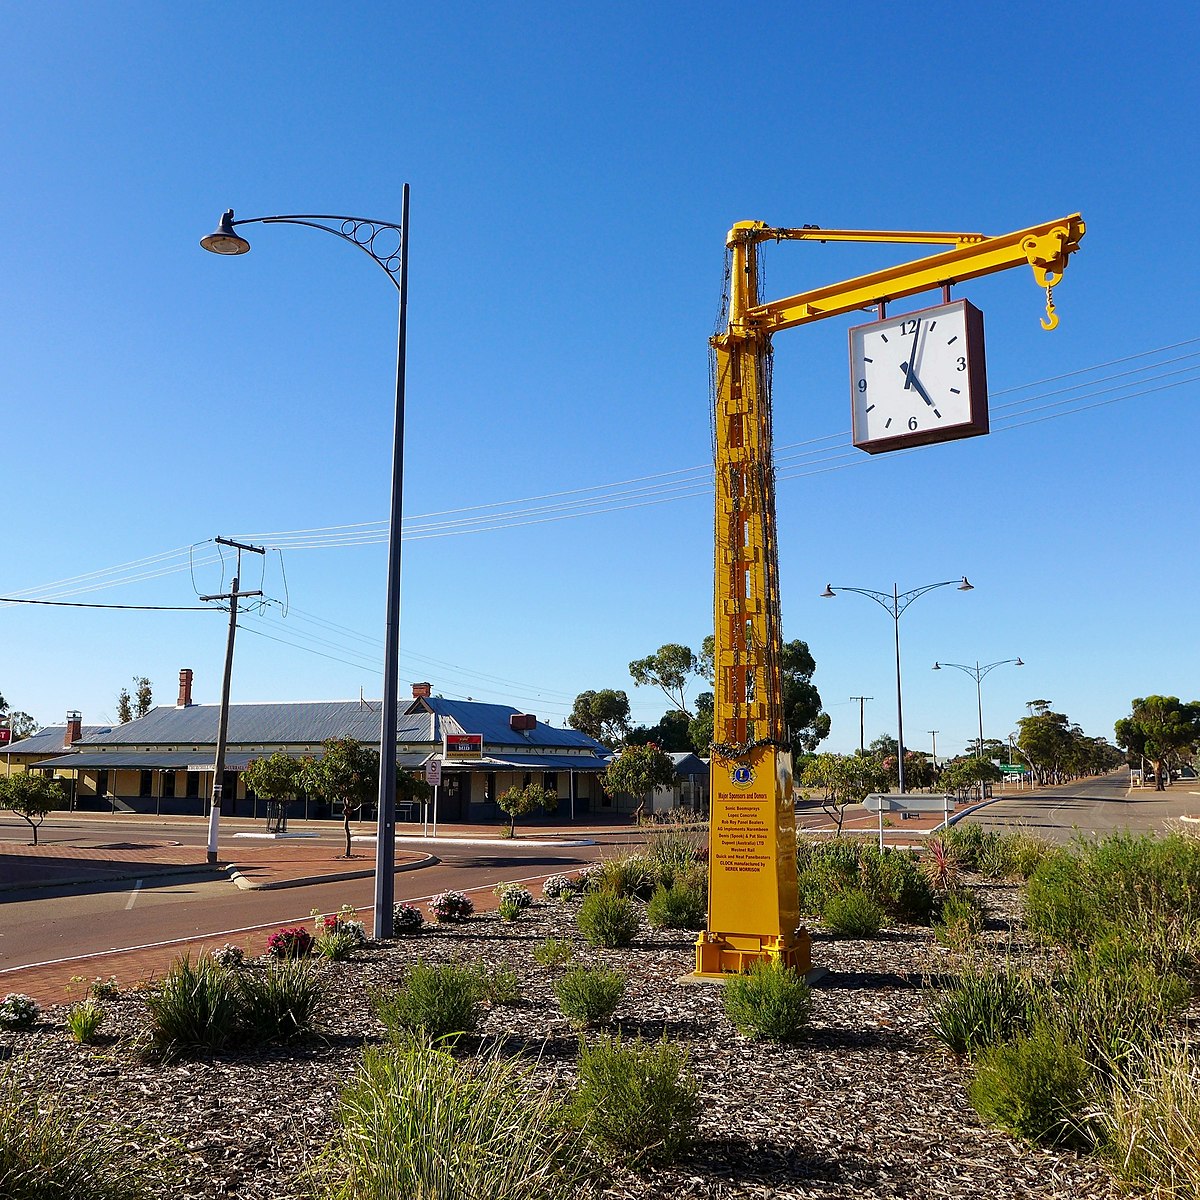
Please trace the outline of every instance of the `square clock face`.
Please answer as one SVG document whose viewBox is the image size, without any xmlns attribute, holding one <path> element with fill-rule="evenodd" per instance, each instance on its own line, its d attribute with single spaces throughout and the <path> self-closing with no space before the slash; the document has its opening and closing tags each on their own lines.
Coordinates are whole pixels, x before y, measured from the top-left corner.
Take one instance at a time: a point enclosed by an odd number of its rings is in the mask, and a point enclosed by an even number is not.
<svg viewBox="0 0 1200 1200">
<path fill-rule="evenodd" d="M 853 442 L 856 447 L 874 453 L 989 433 L 986 375 L 982 312 L 965 300 L 896 316 L 850 329 L 850 354 Z"/>
</svg>

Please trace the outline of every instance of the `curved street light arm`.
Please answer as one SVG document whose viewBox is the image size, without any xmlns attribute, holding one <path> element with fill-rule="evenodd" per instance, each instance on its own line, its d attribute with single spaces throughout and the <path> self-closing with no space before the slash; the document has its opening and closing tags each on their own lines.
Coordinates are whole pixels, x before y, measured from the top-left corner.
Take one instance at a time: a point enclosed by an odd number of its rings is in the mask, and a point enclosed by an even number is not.
<svg viewBox="0 0 1200 1200">
<path fill-rule="evenodd" d="M 385 271 L 397 289 L 401 289 L 402 257 L 402 226 L 395 223 L 360 217 L 329 214 L 291 214 L 237 219 L 231 219 L 228 223 L 229 228 L 252 223 L 280 223 L 306 226 L 332 234 L 363 251 Z M 395 234 L 395 246 L 391 246 L 388 234 Z M 326 221 L 338 222 L 336 226 L 321 223 Z M 381 237 L 385 240 L 377 246 L 377 242 Z"/>
</svg>

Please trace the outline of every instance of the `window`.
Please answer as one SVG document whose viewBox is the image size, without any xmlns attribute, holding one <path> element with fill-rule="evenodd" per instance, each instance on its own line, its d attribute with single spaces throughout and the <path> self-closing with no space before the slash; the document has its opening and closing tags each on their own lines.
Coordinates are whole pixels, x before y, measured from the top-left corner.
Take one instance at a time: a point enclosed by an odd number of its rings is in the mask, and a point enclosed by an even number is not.
<svg viewBox="0 0 1200 1200">
<path fill-rule="evenodd" d="M 139 797 L 146 798 L 152 796 L 152 771 L 143 769 L 139 771 Z"/>
<path fill-rule="evenodd" d="M 176 771 L 169 770 L 163 773 L 163 794 L 164 798 L 174 798 L 176 793 Z"/>
<path fill-rule="evenodd" d="M 558 793 L 558 774 L 555 772 L 545 772 L 543 778 L 543 786 L 547 791 L 557 795 Z"/>
<path fill-rule="evenodd" d="M 96 782 L 96 796 L 101 797 L 108 795 L 108 783 L 109 773 L 106 769 L 97 771 Z"/>
<path fill-rule="evenodd" d="M 199 798 L 200 773 L 194 771 L 188 771 L 186 774 L 186 798 Z"/>
</svg>

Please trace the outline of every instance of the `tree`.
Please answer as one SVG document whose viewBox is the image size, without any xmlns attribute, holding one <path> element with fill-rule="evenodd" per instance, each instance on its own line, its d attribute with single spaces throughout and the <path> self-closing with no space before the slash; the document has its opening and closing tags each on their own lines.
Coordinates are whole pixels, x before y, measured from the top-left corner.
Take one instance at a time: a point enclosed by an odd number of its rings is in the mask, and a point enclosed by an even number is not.
<svg viewBox="0 0 1200 1200">
<path fill-rule="evenodd" d="M 29 737 L 38 731 L 40 725 L 27 713 L 12 709 L 2 695 L 0 695 L 0 719 L 6 723 L 10 732 L 10 742 L 14 743 Z"/>
<path fill-rule="evenodd" d="M 301 761 L 300 786 L 332 803 L 341 802 L 345 837 L 345 858 L 351 858 L 351 821 L 378 791 L 379 756 L 376 750 L 352 739 L 331 738 L 323 742 L 323 755 L 320 759 L 308 758 Z"/>
<path fill-rule="evenodd" d="M 630 730 L 626 738 L 626 745 L 643 745 L 653 743 L 666 752 L 692 752 L 693 744 L 690 732 L 691 722 L 686 714 L 674 709 L 665 713 L 657 724 L 651 727 L 639 726 Z"/>
<path fill-rule="evenodd" d="M 878 736 L 868 744 L 867 752 L 875 758 L 880 759 L 890 757 L 895 758 L 898 753 L 898 743 L 896 738 L 885 733 Z"/>
<path fill-rule="evenodd" d="M 714 693 L 704 691 L 696 696 L 696 715 L 689 724 L 688 733 L 694 753 L 706 758 L 710 753 L 714 727 Z"/>
<path fill-rule="evenodd" d="M 576 698 L 568 722 L 571 728 L 584 733 L 611 748 L 617 746 L 629 730 L 630 705 L 626 691 L 605 688 L 598 691 L 591 690 L 580 693 Z"/>
<path fill-rule="evenodd" d="M 823 792 L 822 809 L 836 822 L 838 836 L 842 831 L 846 806 L 852 803 L 861 803 L 869 793 L 883 791 L 887 785 L 886 775 L 880 762 L 872 756 L 858 754 L 846 756 L 827 752 L 815 755 L 804 763 L 799 780 L 802 788 L 820 788 Z"/>
<path fill-rule="evenodd" d="M 558 795 L 540 784 L 531 783 L 522 787 L 513 786 L 497 798 L 497 806 L 510 817 L 509 838 L 515 837 L 515 825 L 517 817 L 527 815 L 538 809 L 551 811 L 557 807 Z"/>
<path fill-rule="evenodd" d="M 29 824 L 33 833 L 32 845 L 38 845 L 38 829 L 47 814 L 64 806 L 66 797 L 59 783 L 40 772 L 22 772 L 18 774 L 0 777 L 0 807 L 14 812 Z"/>
<path fill-rule="evenodd" d="M 1043 784 L 1052 778 L 1058 778 L 1063 771 L 1072 742 L 1068 718 L 1064 714 L 1050 711 L 1050 701 L 1040 700 L 1026 702 L 1032 714 L 1018 721 L 1017 749 L 1032 770 L 1039 784 Z"/>
<path fill-rule="evenodd" d="M 245 785 L 270 804 L 282 804 L 295 795 L 300 785 L 302 766 L 300 762 L 280 750 L 267 757 L 250 761 L 244 771 Z"/>
<path fill-rule="evenodd" d="M 1182 703 L 1178 697 L 1151 695 L 1132 700 L 1131 715 L 1116 722 L 1115 737 L 1118 744 L 1130 754 L 1145 755 L 1154 765 L 1156 791 L 1164 790 L 1166 778 L 1178 756 L 1194 749 L 1200 742 L 1200 702 Z"/>
<path fill-rule="evenodd" d="M 134 676 L 132 681 L 134 686 L 134 693 L 132 697 L 128 689 L 123 687 L 118 694 L 117 705 L 117 720 L 119 724 L 125 724 L 135 719 L 139 719 L 147 715 L 153 705 L 152 685 L 149 679 L 143 676 Z"/>
<path fill-rule="evenodd" d="M 626 745 L 618 757 L 609 764 L 602 779 L 604 789 L 611 797 L 622 792 L 639 798 L 643 804 L 651 792 L 657 787 L 673 785 L 675 778 L 674 765 L 668 755 L 655 743 L 651 742 L 644 745 Z"/>
<path fill-rule="evenodd" d="M 700 673 L 700 661 L 688 646 L 673 643 L 661 646 L 657 652 L 642 659 L 632 661 L 629 665 L 629 673 L 638 686 L 656 686 L 661 689 L 673 706 L 688 716 L 692 716 L 686 702 L 686 691 L 690 678 Z"/>
<path fill-rule="evenodd" d="M 978 787 L 982 793 L 982 788 L 985 783 L 998 781 L 1002 775 L 1000 770 L 991 760 L 969 757 L 956 760 L 946 765 L 942 774 L 943 786 L 962 793 Z"/>
</svg>

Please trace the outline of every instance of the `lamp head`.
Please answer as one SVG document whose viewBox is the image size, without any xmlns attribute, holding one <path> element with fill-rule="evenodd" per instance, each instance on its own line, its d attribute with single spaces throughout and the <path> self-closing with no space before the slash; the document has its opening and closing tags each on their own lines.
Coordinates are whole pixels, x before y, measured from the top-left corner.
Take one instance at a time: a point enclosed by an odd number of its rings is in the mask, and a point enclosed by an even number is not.
<svg viewBox="0 0 1200 1200">
<path fill-rule="evenodd" d="M 820 594 L 820 598 L 834 598 L 836 594 L 831 587 L 831 585 L 827 584 L 826 589 Z"/>
<path fill-rule="evenodd" d="M 200 240 L 200 245 L 207 251 L 223 255 L 242 255 L 250 250 L 250 243 L 233 230 L 234 213 L 231 209 L 224 212 L 216 230 Z"/>
<path fill-rule="evenodd" d="M 932 670 L 940 670 L 941 668 L 939 662 L 935 661 Z"/>
<path fill-rule="evenodd" d="M 1014 665 L 1017 667 L 1022 667 L 1025 665 L 1019 656 L 1015 661 Z"/>
<path fill-rule="evenodd" d="M 973 585 L 970 584 L 967 578 L 963 575 L 961 584 L 958 586 L 957 590 L 966 591 L 974 590 Z"/>
</svg>

